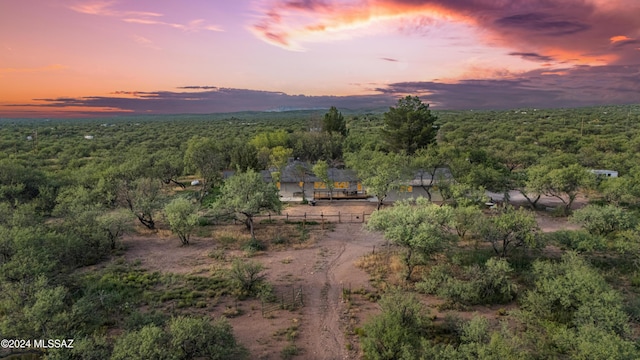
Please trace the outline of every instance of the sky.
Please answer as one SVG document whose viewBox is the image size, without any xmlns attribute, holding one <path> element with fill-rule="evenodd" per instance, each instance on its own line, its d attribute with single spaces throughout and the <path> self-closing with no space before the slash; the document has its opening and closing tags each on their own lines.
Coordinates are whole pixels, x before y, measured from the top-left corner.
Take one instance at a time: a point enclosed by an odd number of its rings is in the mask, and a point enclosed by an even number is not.
<svg viewBox="0 0 640 360">
<path fill-rule="evenodd" d="M 335 107 L 354 110 L 392 107 L 399 97 L 413 94 L 435 109 L 505 109 L 529 107 L 541 108 L 640 103 L 640 0 L 161 0 L 0 0 L 0 117 L 60 117 L 147 114 L 213 113 L 252 110 L 265 111 Z"/>
</svg>

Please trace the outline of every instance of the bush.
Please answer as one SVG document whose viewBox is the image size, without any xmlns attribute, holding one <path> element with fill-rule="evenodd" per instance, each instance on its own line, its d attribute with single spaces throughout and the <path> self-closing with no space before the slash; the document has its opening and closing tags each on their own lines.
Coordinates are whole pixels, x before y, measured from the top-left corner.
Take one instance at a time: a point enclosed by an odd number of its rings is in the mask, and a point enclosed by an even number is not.
<svg viewBox="0 0 640 360">
<path fill-rule="evenodd" d="M 262 251 L 266 250 L 266 246 L 260 241 L 254 238 L 252 238 L 243 246 L 243 250 L 249 252 L 253 252 Z"/>
<path fill-rule="evenodd" d="M 199 217 L 197 221 L 197 225 L 201 227 L 212 225 L 213 225 L 213 223 L 209 218 L 203 217 Z"/>
<path fill-rule="evenodd" d="M 266 274 L 263 273 L 264 267 L 262 264 L 252 261 L 244 261 L 240 259 L 235 259 L 229 276 L 237 292 L 240 297 L 249 296 L 254 296 L 259 294 L 262 286 L 265 282 Z"/>
<path fill-rule="evenodd" d="M 587 206 L 574 212 L 570 219 L 573 222 L 581 225 L 590 233 L 594 235 L 606 236 L 617 231 L 630 229 L 634 227 L 636 223 L 635 217 L 629 212 L 619 207 L 612 205 L 601 206 L 593 205 L 587 205 Z"/>
<path fill-rule="evenodd" d="M 484 266 L 474 265 L 466 268 L 460 278 L 451 277 L 452 267 L 445 265 L 435 266 L 429 273 L 425 275 L 422 282 L 416 284 L 416 289 L 421 292 L 437 295 L 454 302 L 468 305 L 506 303 L 514 299 L 517 293 L 517 287 L 509 277 L 513 270 L 505 259 L 490 258 Z"/>
<path fill-rule="evenodd" d="M 300 352 L 299 348 L 294 344 L 289 344 L 282 349 L 281 354 L 282 359 L 291 359 L 295 356 L 299 354 Z"/>
<path fill-rule="evenodd" d="M 579 252 L 589 252 L 599 250 L 604 250 L 606 247 L 606 241 L 601 235 L 595 235 L 583 230 L 574 231 L 570 230 L 561 230 L 556 232 L 548 233 L 545 235 L 548 241 L 556 243 L 565 249 L 573 250 Z"/>
<path fill-rule="evenodd" d="M 448 265 L 444 264 L 434 266 L 431 270 L 423 275 L 423 280 L 415 285 L 416 289 L 417 290 L 422 293 L 431 294 L 437 294 L 439 290 L 445 282 L 451 278 L 452 267 Z"/>
<path fill-rule="evenodd" d="M 134 330 L 138 330 L 144 327 L 149 325 L 162 326 L 165 322 L 167 318 L 165 314 L 158 312 L 152 311 L 154 312 L 144 313 L 136 310 L 132 312 L 130 316 L 125 320 L 125 329 L 130 331 Z"/>
<path fill-rule="evenodd" d="M 499 259 L 493 258 L 488 260 L 484 269 L 477 269 L 480 271 L 471 271 L 469 275 L 472 279 L 471 283 L 472 293 L 476 297 L 472 303 L 479 304 L 484 304 L 505 303 L 513 300 L 517 293 L 517 287 L 512 281 L 510 276 L 513 271 L 508 262 L 504 259 Z"/>
<path fill-rule="evenodd" d="M 623 310 L 622 298 L 619 292 L 611 288 L 602 275 L 576 254 L 571 252 L 564 255 L 561 262 L 557 263 L 542 261 L 534 262 L 533 273 L 535 277 L 535 288 L 527 292 L 522 301 L 523 314 L 529 319 L 536 322 L 541 321 L 555 322 L 567 326 L 578 327 L 584 325 L 594 324 L 601 329 L 622 335 L 629 334 L 628 315 Z"/>
<path fill-rule="evenodd" d="M 413 294 L 394 292 L 383 295 L 380 301 L 382 313 L 371 318 L 363 327 L 364 335 L 361 335 L 361 343 L 364 354 L 367 359 L 378 360 L 388 359 L 393 360 L 401 358 L 406 354 L 415 353 L 419 347 L 421 338 L 425 336 L 431 325 L 431 321 L 428 317 L 427 310 Z"/>
<path fill-rule="evenodd" d="M 271 242 L 276 245 L 282 245 L 287 243 L 287 238 L 283 236 L 280 234 L 276 234 L 272 240 Z"/>
<path fill-rule="evenodd" d="M 213 322 L 206 318 L 184 317 L 171 318 L 166 328 L 154 325 L 148 325 L 139 330 L 126 332 L 116 340 L 111 358 L 115 360 L 122 359 L 192 359 L 196 358 L 217 359 L 241 359 L 246 357 L 246 350 L 236 342 L 232 332 L 232 328 L 226 320 L 220 319 Z"/>
<path fill-rule="evenodd" d="M 46 359 L 49 360 L 100 360 L 109 359 L 113 347 L 105 336 L 94 335 L 93 337 L 81 338 L 74 341 L 72 349 L 63 348 L 57 349 L 51 349 L 47 352 Z M 31 359 L 23 356 L 18 359 Z M 39 356 L 35 356 L 33 359 L 39 359 Z"/>
</svg>

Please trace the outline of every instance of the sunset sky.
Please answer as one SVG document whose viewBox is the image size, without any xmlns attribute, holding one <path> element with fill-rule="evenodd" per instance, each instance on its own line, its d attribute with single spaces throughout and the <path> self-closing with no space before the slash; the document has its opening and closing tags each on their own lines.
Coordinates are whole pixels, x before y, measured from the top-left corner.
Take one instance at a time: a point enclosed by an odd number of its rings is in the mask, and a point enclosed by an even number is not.
<svg viewBox="0 0 640 360">
<path fill-rule="evenodd" d="M 393 105 L 399 95 L 416 95 L 436 109 L 496 109 L 530 107 L 566 107 L 591 105 L 640 103 L 640 0 L 183 0 L 89 1 L 75 0 L 0 0 L 0 117 L 40 117 L 127 114 L 202 113 L 300 108 L 382 108 Z"/>
</svg>

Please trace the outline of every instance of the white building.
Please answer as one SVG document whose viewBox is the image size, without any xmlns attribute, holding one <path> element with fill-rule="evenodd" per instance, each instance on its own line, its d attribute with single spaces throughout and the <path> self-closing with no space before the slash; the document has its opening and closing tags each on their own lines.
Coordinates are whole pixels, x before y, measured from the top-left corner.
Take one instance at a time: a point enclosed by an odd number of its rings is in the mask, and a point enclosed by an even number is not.
<svg viewBox="0 0 640 360">
<path fill-rule="evenodd" d="M 618 176 L 618 172 L 613 170 L 607 170 L 593 169 L 589 171 L 594 174 L 599 178 L 617 178 Z"/>
</svg>

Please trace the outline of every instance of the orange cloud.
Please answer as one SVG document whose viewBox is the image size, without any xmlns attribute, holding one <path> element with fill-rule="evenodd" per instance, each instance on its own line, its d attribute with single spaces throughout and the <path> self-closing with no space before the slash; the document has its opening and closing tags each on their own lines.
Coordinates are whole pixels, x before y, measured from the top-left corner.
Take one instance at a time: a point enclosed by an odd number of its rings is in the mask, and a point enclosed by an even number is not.
<svg viewBox="0 0 640 360">
<path fill-rule="evenodd" d="M 614 36 L 610 38 L 611 43 L 615 43 L 622 42 L 626 41 L 633 40 L 633 39 L 623 35 L 619 35 L 621 36 Z"/>
<path fill-rule="evenodd" d="M 428 17 L 435 20 L 442 20 L 464 22 L 472 22 L 472 19 L 463 14 L 457 13 L 441 5 L 430 3 L 415 5 L 385 0 L 369 1 L 366 5 L 358 3 L 325 5 L 321 2 L 311 1 L 297 2 L 291 1 L 282 3 L 264 11 L 266 15 L 263 19 L 249 28 L 256 36 L 269 43 L 290 50 L 303 50 L 302 43 L 312 42 L 342 40 L 386 30 L 385 25 L 396 25 L 407 18 Z"/>
<path fill-rule="evenodd" d="M 477 29 L 477 33 L 487 46 L 497 46 L 506 48 L 518 53 L 534 53 L 544 57 L 551 57 L 559 64 L 570 62 L 576 64 L 598 64 L 629 61 L 638 55 L 626 48 L 610 49 L 610 44 L 622 45 L 628 41 L 636 41 L 628 37 L 611 35 L 640 33 L 640 17 L 633 15 L 640 13 L 640 4 L 635 0 L 565 0 L 561 2 L 550 2 L 546 0 L 514 0 L 507 2 L 483 0 L 349 0 L 341 1 L 319 0 L 266 0 L 259 12 L 264 14 L 249 28 L 255 35 L 268 43 L 290 50 L 303 50 L 305 43 L 341 40 L 396 30 L 413 19 L 427 18 L 431 21 L 421 21 L 419 26 L 430 27 L 442 22 L 462 23 Z"/>
</svg>

